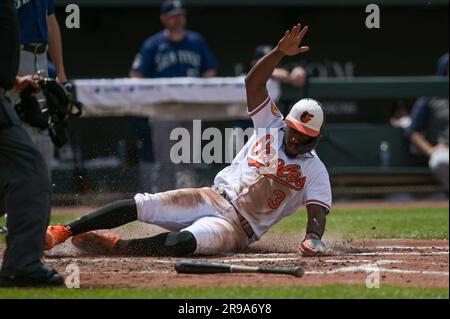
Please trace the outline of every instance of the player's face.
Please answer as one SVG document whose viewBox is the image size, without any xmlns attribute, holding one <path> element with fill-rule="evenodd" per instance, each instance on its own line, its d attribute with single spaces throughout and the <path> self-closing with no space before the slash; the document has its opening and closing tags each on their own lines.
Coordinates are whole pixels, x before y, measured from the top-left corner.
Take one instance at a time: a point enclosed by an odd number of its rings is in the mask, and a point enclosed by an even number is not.
<svg viewBox="0 0 450 319">
<path fill-rule="evenodd" d="M 170 31 L 175 32 L 185 31 L 186 21 L 186 15 L 184 14 L 176 14 L 174 15 L 162 15 L 161 18 L 162 23 L 164 27 Z"/>
<path fill-rule="evenodd" d="M 287 126 L 286 129 L 284 138 L 284 142 L 285 152 L 288 157 L 294 158 L 300 154 L 299 147 L 301 145 L 303 145 L 309 143 L 313 138 L 291 128 L 291 127 Z"/>
</svg>

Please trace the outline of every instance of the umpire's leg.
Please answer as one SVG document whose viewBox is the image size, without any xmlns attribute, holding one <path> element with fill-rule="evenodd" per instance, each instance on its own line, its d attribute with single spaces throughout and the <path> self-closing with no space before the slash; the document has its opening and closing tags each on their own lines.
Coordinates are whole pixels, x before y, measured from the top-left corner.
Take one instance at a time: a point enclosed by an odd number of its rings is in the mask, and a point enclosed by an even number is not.
<svg viewBox="0 0 450 319">
<path fill-rule="evenodd" d="M 45 232 L 50 213 L 50 195 L 51 191 L 48 170 L 43 158 L 40 153 L 33 145 L 30 138 L 20 125 L 0 129 L 0 188 L 3 192 L 5 208 L 8 213 L 7 225 L 9 232 L 6 239 L 7 247 L 5 252 L 1 271 L 1 275 L 21 275 L 30 273 L 42 266 L 41 260 L 43 249 Z"/>
</svg>

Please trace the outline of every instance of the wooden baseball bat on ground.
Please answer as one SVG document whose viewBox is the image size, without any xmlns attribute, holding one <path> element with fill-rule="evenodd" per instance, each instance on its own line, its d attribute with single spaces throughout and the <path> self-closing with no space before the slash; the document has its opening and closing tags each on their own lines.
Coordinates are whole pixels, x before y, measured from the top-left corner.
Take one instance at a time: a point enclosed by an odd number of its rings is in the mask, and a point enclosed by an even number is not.
<svg viewBox="0 0 450 319">
<path fill-rule="evenodd" d="M 282 274 L 291 275 L 297 277 L 302 277 L 304 273 L 303 268 L 299 266 L 290 268 L 270 268 L 256 267 L 236 265 L 217 263 L 213 263 L 207 262 L 186 260 L 176 261 L 175 269 L 178 273 L 191 274 L 202 274 L 225 273 L 259 273 L 278 274 Z"/>
</svg>

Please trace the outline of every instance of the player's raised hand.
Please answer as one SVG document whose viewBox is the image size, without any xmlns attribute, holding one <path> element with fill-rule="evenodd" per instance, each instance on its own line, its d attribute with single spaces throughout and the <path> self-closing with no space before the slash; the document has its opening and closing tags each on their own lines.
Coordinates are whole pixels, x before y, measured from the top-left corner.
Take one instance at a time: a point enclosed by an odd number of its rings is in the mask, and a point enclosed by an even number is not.
<svg viewBox="0 0 450 319">
<path fill-rule="evenodd" d="M 296 24 L 291 30 L 287 30 L 282 38 L 279 42 L 277 47 L 280 51 L 286 55 L 291 56 L 295 55 L 309 51 L 309 46 L 299 46 L 302 40 L 308 30 L 308 26 L 301 28 L 301 23 Z"/>
</svg>

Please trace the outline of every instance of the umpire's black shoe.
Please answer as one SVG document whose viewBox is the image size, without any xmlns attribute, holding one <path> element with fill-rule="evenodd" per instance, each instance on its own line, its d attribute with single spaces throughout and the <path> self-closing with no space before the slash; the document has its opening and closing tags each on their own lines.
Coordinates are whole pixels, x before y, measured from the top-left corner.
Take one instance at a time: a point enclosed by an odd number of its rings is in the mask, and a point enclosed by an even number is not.
<svg viewBox="0 0 450 319">
<path fill-rule="evenodd" d="M 43 265 L 33 272 L 29 274 L 24 275 L 8 276 L 4 276 L 0 275 L 0 287 L 43 287 L 62 286 L 64 283 L 64 278 L 55 271 L 55 270 L 48 266 Z"/>
</svg>

